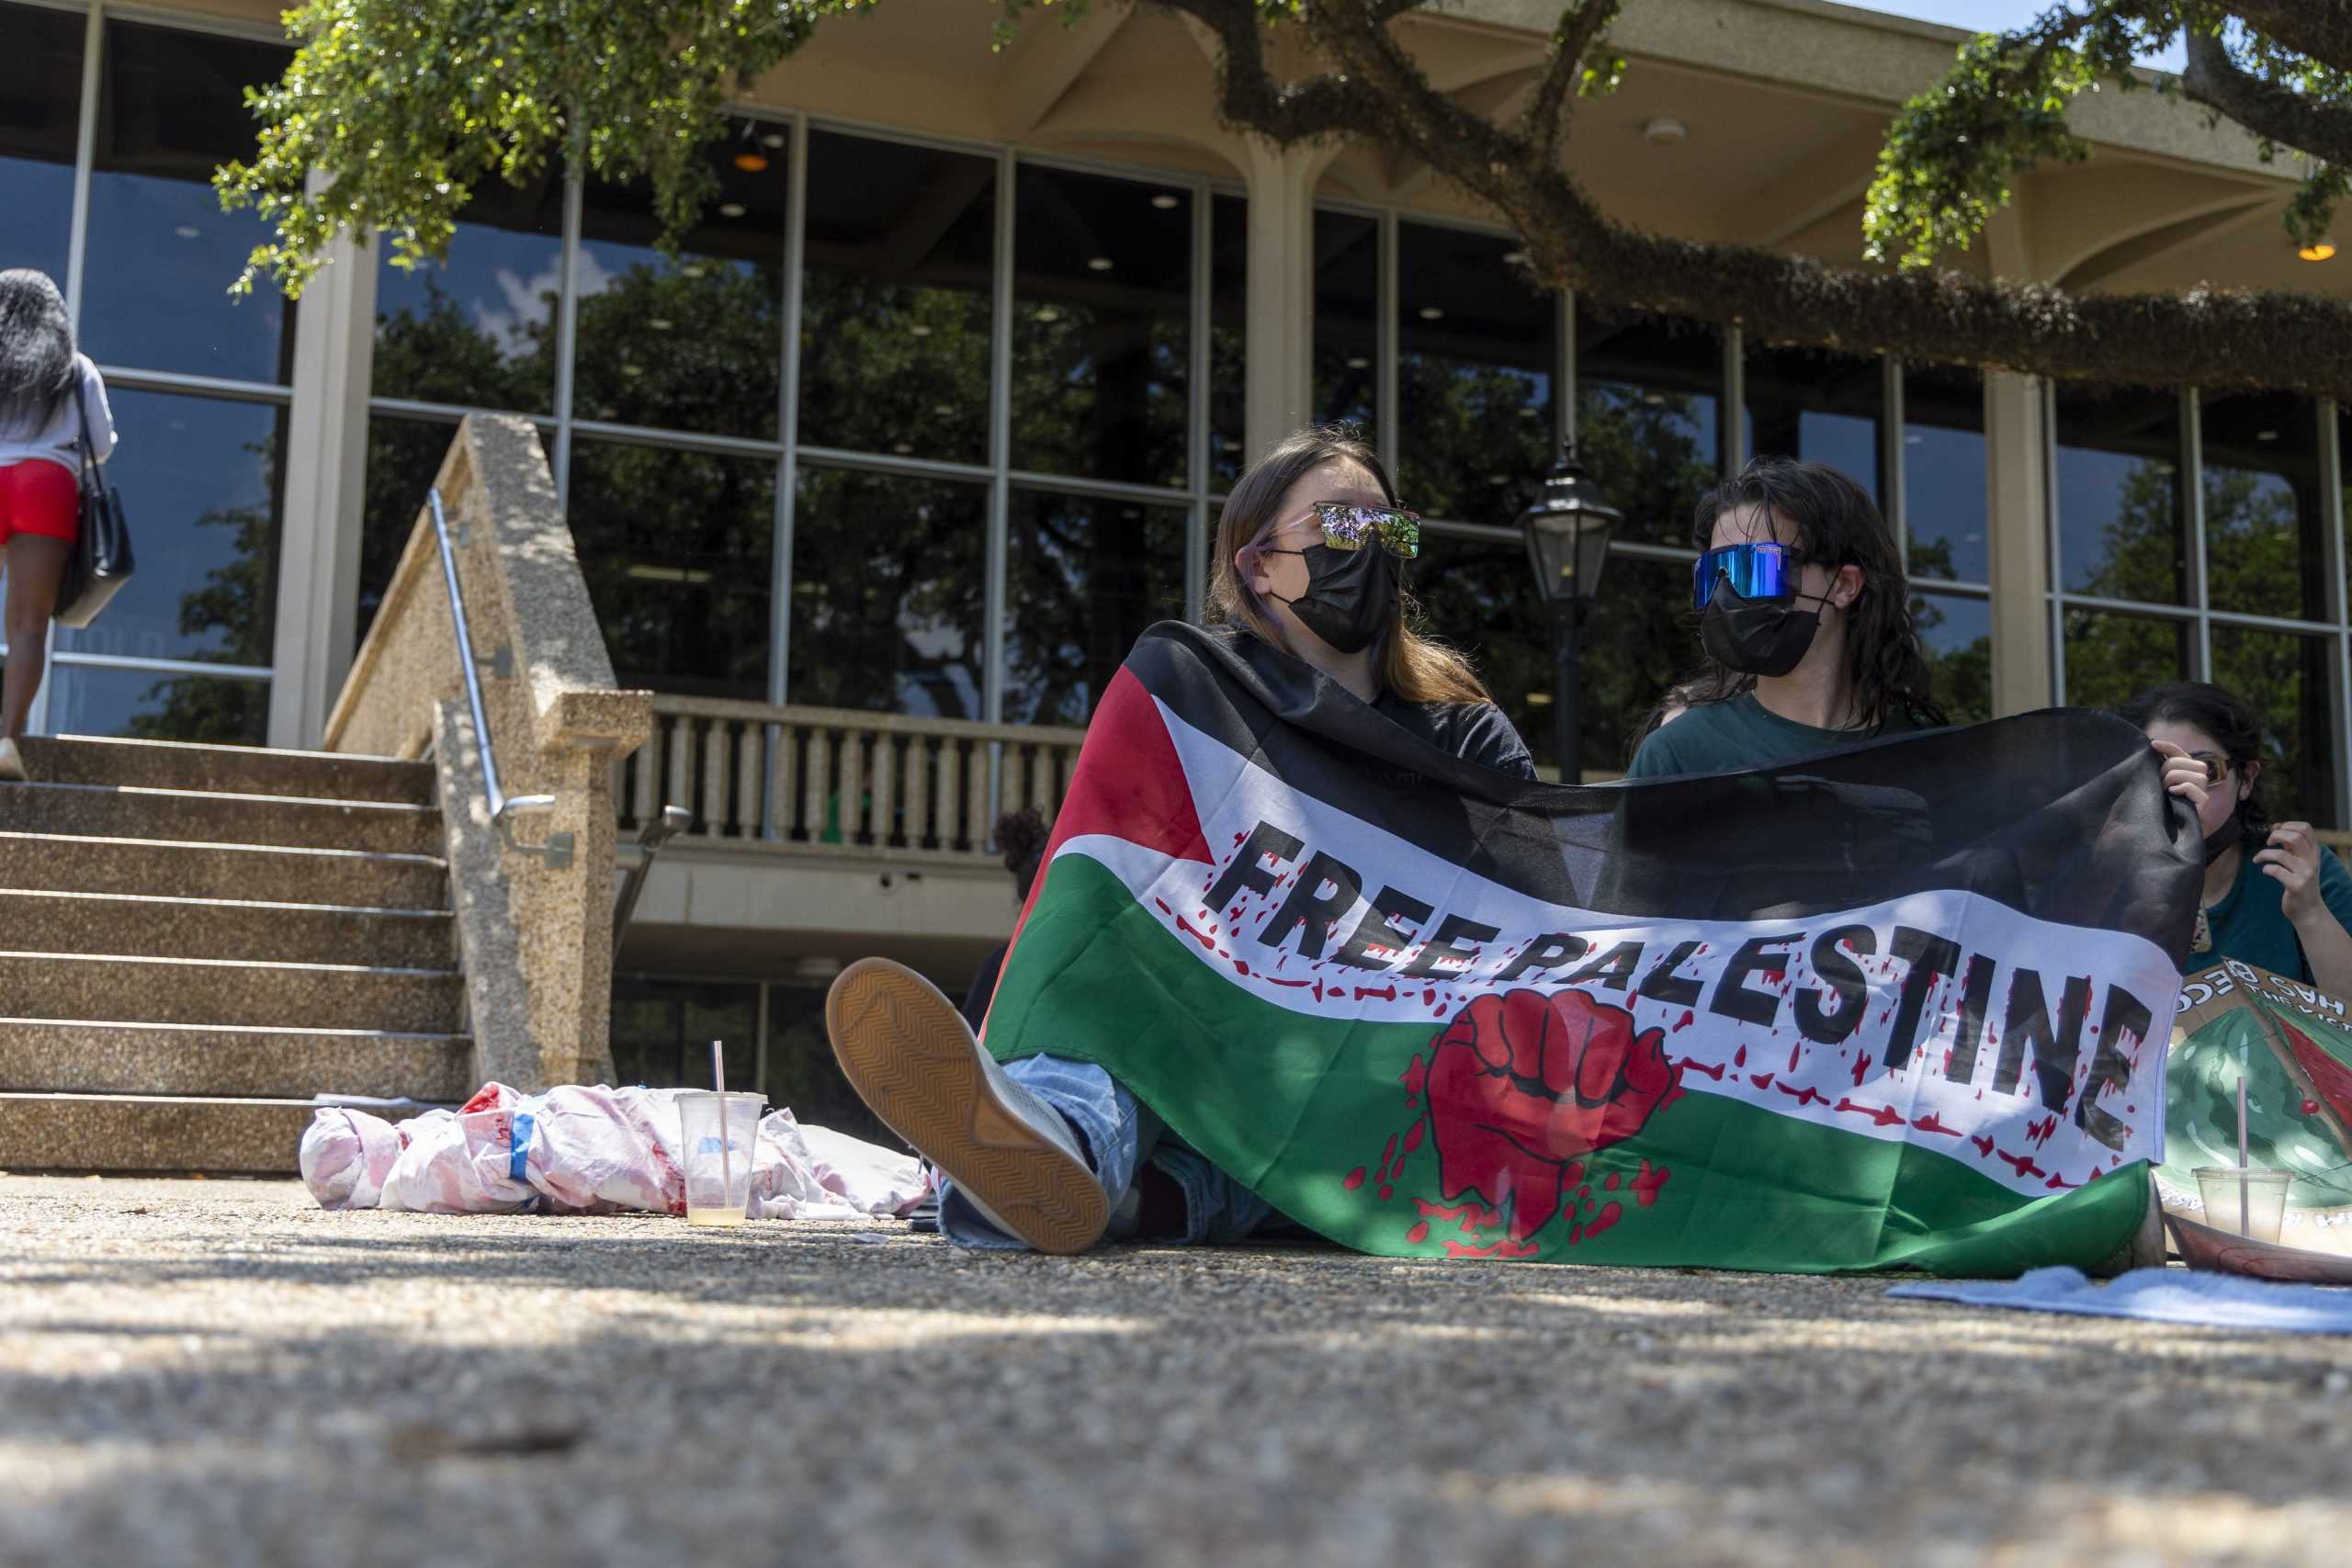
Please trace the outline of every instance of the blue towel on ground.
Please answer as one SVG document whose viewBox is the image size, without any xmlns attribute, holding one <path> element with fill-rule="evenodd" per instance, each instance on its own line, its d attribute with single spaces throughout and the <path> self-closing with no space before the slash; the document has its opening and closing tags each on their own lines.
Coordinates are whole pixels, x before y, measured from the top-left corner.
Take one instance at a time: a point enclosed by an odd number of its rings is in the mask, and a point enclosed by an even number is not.
<svg viewBox="0 0 2352 1568">
<path fill-rule="evenodd" d="M 2076 1269 L 2060 1266 L 2030 1270 L 2013 1281 L 1965 1280 L 1911 1283 L 1892 1287 L 1890 1296 L 2088 1315 L 2127 1317 L 2211 1327 L 2300 1333 L 2352 1334 L 2352 1290 L 2263 1280 L 2215 1272 L 2149 1268 L 2130 1271 L 2103 1285 L 2091 1282 Z"/>
</svg>

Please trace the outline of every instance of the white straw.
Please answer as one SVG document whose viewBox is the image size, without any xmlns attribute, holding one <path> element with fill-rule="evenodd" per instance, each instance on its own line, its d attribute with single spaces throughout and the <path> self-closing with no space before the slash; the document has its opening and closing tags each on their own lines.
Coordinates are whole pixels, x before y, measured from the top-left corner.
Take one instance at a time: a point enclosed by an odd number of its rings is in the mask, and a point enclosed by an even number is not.
<svg viewBox="0 0 2352 1568">
<path fill-rule="evenodd" d="M 718 1110 L 721 1147 L 723 1182 L 722 1205 L 731 1203 L 731 1150 L 729 1110 L 724 1080 L 723 1041 L 714 1038 L 710 1043 L 715 1087 L 718 1099 Z M 2243 1110 L 2241 1119 L 2241 1142 L 2243 1145 Z M 2243 1105 L 2243 1087 L 2241 1083 L 2241 1101 Z"/>
<path fill-rule="evenodd" d="M 2249 1204 L 2248 1146 L 2246 1098 L 2245 1080 L 2242 1073 L 2237 1081 L 2237 1120 L 2240 1209 L 2238 1234 L 2247 1235 L 2247 1213 Z"/>
</svg>

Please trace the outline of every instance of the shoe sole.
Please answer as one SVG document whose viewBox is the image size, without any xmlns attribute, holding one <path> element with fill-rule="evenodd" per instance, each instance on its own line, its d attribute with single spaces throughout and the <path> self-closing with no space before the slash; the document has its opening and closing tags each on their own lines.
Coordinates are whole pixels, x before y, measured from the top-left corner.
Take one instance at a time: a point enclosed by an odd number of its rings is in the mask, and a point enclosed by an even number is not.
<svg viewBox="0 0 2352 1568">
<path fill-rule="evenodd" d="M 1034 1250 L 1065 1256 L 1085 1252 L 1102 1238 L 1109 1218 L 1107 1196 L 1090 1169 L 1036 1133 L 996 1098 L 978 1060 L 967 1024 L 952 1003 L 929 982 L 890 960 L 864 959 L 846 966 L 828 992 L 825 1018 L 836 1059 L 863 1100 L 881 1120 Z"/>
</svg>

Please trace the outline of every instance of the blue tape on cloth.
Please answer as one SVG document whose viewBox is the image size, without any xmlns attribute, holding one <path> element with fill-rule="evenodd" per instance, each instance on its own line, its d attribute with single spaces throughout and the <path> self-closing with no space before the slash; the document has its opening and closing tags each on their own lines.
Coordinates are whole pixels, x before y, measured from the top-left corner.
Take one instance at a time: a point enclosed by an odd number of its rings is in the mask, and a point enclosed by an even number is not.
<svg viewBox="0 0 2352 1568">
<path fill-rule="evenodd" d="M 526 1180 L 526 1159 L 529 1144 L 535 1130 L 535 1118 L 531 1112 L 518 1111 L 513 1117 L 509 1176 L 511 1179 L 520 1182 Z"/>
</svg>

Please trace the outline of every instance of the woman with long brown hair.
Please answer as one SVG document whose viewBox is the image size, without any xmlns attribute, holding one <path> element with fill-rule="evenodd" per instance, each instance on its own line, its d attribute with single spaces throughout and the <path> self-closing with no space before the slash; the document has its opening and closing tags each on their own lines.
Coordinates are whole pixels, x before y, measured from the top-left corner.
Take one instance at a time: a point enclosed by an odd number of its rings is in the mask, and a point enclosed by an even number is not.
<svg viewBox="0 0 2352 1568">
<path fill-rule="evenodd" d="M 1238 1241 L 1276 1217 L 1266 1203 L 1166 1131 L 1152 1111 L 1098 1065 L 1046 1054 L 997 1064 L 953 1002 L 909 968 L 870 958 L 844 969 L 827 998 L 827 1020 L 837 1059 L 869 1107 L 943 1175 L 939 1228 L 959 1246 L 1080 1253 L 1108 1236 L 1202 1243 Z M 1321 701 L 1325 682 L 1452 754 L 1525 779 L 1535 776 L 1527 750 L 1464 658 L 1413 627 L 1403 570 L 1420 552 L 1418 519 L 1401 507 L 1376 454 L 1348 432 L 1318 429 L 1291 435 L 1262 457 L 1235 488 L 1220 518 L 1208 619 L 1226 629 L 1242 659 L 1309 667 Z"/>
</svg>

